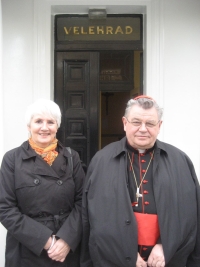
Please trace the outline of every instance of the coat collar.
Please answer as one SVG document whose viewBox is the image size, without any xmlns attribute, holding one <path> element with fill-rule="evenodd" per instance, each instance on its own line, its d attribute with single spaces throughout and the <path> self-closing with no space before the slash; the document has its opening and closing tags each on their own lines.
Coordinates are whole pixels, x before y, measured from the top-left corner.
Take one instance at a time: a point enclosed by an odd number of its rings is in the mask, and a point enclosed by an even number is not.
<svg viewBox="0 0 200 267">
<path fill-rule="evenodd" d="M 37 156 L 36 152 L 32 149 L 31 149 L 29 144 L 28 141 L 26 141 L 21 145 L 22 149 L 22 159 L 25 160 L 30 158 L 35 157 Z"/>
<path fill-rule="evenodd" d="M 118 140 L 118 145 L 117 145 L 113 155 L 113 157 L 116 157 L 122 153 L 123 153 L 125 154 L 127 150 L 126 145 L 126 137 L 123 137 L 119 142 Z"/>
<path fill-rule="evenodd" d="M 31 148 L 28 142 L 29 141 L 25 141 L 21 146 L 23 149 L 22 153 L 22 157 L 24 160 L 28 159 L 32 157 L 36 157 L 37 156 L 36 152 L 32 149 Z M 71 157 L 71 155 L 67 149 L 65 149 L 65 148 L 62 144 L 62 143 L 58 141 L 59 152 L 60 154 L 60 150 L 62 150 L 62 154 L 67 158 Z"/>
<path fill-rule="evenodd" d="M 43 161 L 43 159 L 39 157 L 35 151 L 31 148 L 27 140 L 21 145 L 22 149 L 22 158 L 23 160 L 27 160 L 35 157 L 33 169 L 32 170 L 34 174 L 41 175 L 45 175 L 53 177 L 58 178 L 62 177 L 66 172 L 67 166 L 67 164 L 71 155 L 65 147 L 59 142 L 58 143 L 58 148 L 59 152 L 58 156 L 51 167 Z"/>
<path fill-rule="evenodd" d="M 126 153 L 127 152 L 126 143 L 126 139 L 127 141 L 126 137 L 124 137 L 119 141 L 118 145 L 117 145 L 113 155 L 113 157 L 116 157 L 122 153 Z M 157 138 L 155 145 L 156 151 L 157 149 L 159 154 L 161 150 L 165 152 L 166 154 L 167 152 L 165 143 L 160 141 Z"/>
</svg>

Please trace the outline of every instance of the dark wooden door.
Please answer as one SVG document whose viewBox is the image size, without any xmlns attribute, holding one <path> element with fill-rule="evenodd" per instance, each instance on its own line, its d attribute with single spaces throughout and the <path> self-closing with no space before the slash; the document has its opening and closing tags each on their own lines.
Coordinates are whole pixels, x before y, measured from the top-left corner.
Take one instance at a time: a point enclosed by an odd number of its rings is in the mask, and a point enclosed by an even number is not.
<svg viewBox="0 0 200 267">
<path fill-rule="evenodd" d="M 56 103 L 60 106 L 62 114 L 62 123 L 57 135 L 58 139 L 66 146 L 69 146 L 78 152 L 82 161 L 88 165 L 91 159 L 98 149 L 98 131 L 99 89 L 99 52 L 82 52 L 56 52 L 55 57 L 55 94 L 54 98 Z"/>
</svg>

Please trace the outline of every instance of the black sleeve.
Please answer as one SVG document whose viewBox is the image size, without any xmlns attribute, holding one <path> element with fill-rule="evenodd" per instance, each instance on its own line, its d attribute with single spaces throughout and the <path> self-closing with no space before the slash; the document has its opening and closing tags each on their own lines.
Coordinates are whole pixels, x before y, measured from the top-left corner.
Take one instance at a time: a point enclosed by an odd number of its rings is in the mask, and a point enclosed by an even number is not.
<svg viewBox="0 0 200 267">
<path fill-rule="evenodd" d="M 81 267 L 93 267 L 93 265 L 92 261 L 90 257 L 89 248 L 89 243 L 90 227 L 88 215 L 87 199 L 87 195 L 90 187 L 90 176 L 92 172 L 92 161 L 89 166 L 84 184 L 83 190 L 82 209 L 82 222 L 83 232 L 81 246 Z"/>
<path fill-rule="evenodd" d="M 189 158 L 188 160 L 188 164 L 190 168 L 191 173 L 195 183 L 196 187 L 196 191 L 197 207 L 197 229 L 196 242 L 195 247 L 193 251 L 188 258 L 187 262 L 186 267 L 199 267 L 200 265 L 200 189 L 199 182 L 196 175 L 194 167 Z"/>
<path fill-rule="evenodd" d="M 81 215 L 82 197 L 82 193 L 83 181 L 85 176 L 81 163 L 78 153 L 76 151 L 72 150 L 73 170 L 73 177 L 75 185 L 75 193 L 74 204 L 73 208 L 68 217 L 62 226 L 56 234 L 56 236 L 63 239 L 69 245 L 73 252 L 76 249 L 81 240 L 82 232 Z"/>
</svg>

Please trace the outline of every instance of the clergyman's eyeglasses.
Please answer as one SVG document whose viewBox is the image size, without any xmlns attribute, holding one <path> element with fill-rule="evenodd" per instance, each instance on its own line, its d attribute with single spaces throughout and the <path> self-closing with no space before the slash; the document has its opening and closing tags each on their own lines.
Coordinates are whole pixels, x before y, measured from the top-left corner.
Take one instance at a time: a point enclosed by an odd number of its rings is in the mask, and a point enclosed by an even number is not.
<svg viewBox="0 0 200 267">
<path fill-rule="evenodd" d="M 141 127 L 142 125 L 143 124 L 144 124 L 146 128 L 152 128 L 156 126 L 160 121 L 160 120 L 157 122 L 149 122 L 151 121 L 144 122 L 137 120 L 130 121 L 126 118 L 127 121 L 131 124 L 136 127 Z"/>
</svg>

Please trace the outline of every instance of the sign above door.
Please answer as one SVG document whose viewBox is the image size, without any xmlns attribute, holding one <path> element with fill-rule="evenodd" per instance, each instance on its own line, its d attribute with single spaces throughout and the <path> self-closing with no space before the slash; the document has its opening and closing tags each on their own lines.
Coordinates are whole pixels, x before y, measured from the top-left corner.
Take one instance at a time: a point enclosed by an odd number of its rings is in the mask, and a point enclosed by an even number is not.
<svg viewBox="0 0 200 267">
<path fill-rule="evenodd" d="M 125 15 L 123 16 L 109 15 L 104 19 L 91 19 L 87 16 L 69 15 L 57 15 L 55 19 L 56 31 L 56 41 L 60 42 L 73 41 L 142 41 L 142 15 Z"/>
</svg>

